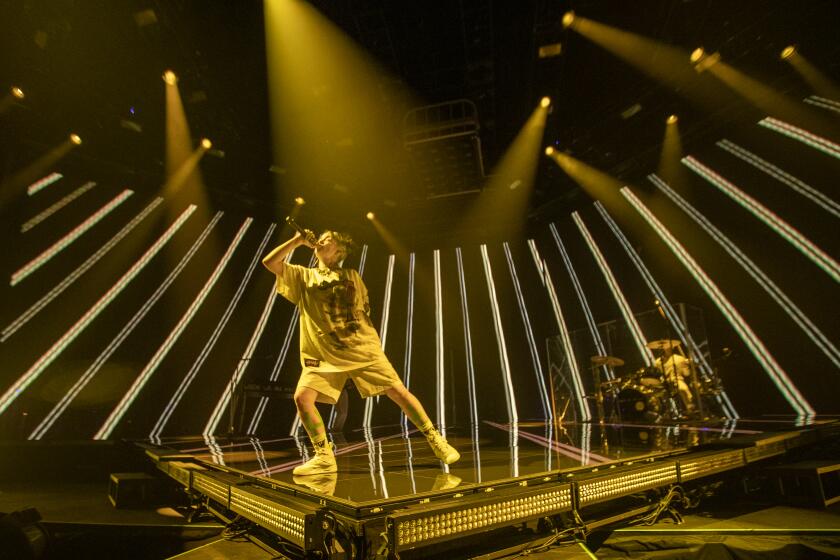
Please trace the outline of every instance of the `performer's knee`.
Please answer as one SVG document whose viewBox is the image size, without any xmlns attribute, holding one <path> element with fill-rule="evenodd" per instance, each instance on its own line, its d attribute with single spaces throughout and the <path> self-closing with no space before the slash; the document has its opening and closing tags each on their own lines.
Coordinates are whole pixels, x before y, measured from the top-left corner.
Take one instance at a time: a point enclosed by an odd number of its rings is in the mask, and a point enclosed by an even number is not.
<svg viewBox="0 0 840 560">
<path fill-rule="evenodd" d="M 294 394 L 294 401 L 298 409 L 304 409 L 314 405 L 317 396 L 315 391 L 306 387 L 299 387 Z"/>
</svg>

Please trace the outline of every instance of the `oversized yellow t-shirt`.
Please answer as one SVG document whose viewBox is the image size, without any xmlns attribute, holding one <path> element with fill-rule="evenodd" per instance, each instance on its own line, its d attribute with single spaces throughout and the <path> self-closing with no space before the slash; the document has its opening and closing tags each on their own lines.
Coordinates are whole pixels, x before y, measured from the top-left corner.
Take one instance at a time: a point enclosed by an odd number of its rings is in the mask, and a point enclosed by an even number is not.
<svg viewBox="0 0 840 560">
<path fill-rule="evenodd" d="M 301 366 L 320 371 L 343 371 L 365 367 L 384 358 L 380 339 L 369 317 L 369 304 L 367 290 L 358 272 L 354 269 L 326 269 L 310 268 L 285 263 L 282 273 L 276 275 L 276 289 L 279 294 L 298 306 L 300 313 L 300 344 Z"/>
</svg>

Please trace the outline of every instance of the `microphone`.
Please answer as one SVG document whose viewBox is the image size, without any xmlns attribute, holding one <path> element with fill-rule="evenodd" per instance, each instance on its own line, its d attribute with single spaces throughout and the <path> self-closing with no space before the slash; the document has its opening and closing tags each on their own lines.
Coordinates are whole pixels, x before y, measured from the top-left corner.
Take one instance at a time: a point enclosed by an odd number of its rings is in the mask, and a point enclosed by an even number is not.
<svg viewBox="0 0 840 560">
<path fill-rule="evenodd" d="M 305 229 L 299 224 L 290 216 L 286 216 L 285 221 L 290 226 L 304 237 L 310 244 L 315 245 L 317 244 L 317 239 L 312 231 Z"/>
<path fill-rule="evenodd" d="M 666 318 L 665 313 L 661 305 L 661 302 L 657 299 L 655 299 L 654 302 L 655 305 L 660 314 L 663 318 Z"/>
</svg>

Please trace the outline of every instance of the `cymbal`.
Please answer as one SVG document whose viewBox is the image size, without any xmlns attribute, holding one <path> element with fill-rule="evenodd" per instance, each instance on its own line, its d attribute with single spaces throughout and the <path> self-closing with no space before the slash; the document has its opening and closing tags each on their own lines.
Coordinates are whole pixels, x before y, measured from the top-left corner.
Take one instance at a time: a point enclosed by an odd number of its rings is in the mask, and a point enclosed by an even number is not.
<svg viewBox="0 0 840 560">
<path fill-rule="evenodd" d="M 682 343 L 678 340 L 672 340 L 664 339 L 662 340 L 656 340 L 648 342 L 646 345 L 647 348 L 653 350 L 662 350 L 670 348 L 678 348 Z"/>
<path fill-rule="evenodd" d="M 625 365 L 622 359 L 616 357 L 596 355 L 591 357 L 590 362 L 595 366 L 601 366 L 605 365 L 611 367 L 616 367 Z"/>
</svg>

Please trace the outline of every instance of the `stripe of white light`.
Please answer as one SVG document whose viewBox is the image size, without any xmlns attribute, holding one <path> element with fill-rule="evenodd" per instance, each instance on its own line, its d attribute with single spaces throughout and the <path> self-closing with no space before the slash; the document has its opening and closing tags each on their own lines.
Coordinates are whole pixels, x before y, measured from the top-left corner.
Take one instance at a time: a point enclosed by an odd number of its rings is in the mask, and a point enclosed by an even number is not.
<svg viewBox="0 0 840 560">
<path fill-rule="evenodd" d="M 823 251 L 794 228 L 767 208 L 718 174 L 689 155 L 681 160 L 684 164 L 746 209 L 785 239 L 819 267 L 831 276 L 836 282 L 840 282 L 840 264 Z"/>
<path fill-rule="evenodd" d="M 414 293 L 415 269 L 415 253 L 411 252 L 409 256 L 409 269 L 408 284 L 407 307 L 407 314 L 405 354 L 403 374 L 403 383 L 406 388 L 410 388 L 413 333 Z M 401 423 L 407 435 L 408 425 L 408 420 L 405 414 L 401 412 Z M 410 454 L 410 441 L 407 439 L 408 444 Z"/>
<path fill-rule="evenodd" d="M 186 391 L 197 375 L 210 353 L 213 349 L 236 308 L 254 271 L 262 256 L 269 239 L 275 228 L 275 224 L 271 224 L 263 238 L 233 296 L 214 330 L 188 372 L 173 395 L 150 433 L 150 437 L 159 437 Z M 248 218 L 241 227 L 233 243 L 239 244 L 252 220 Z"/>
<path fill-rule="evenodd" d="M 518 424 L 518 415 L 513 385 L 500 312 L 499 305 L 497 299 L 495 285 L 493 278 L 491 265 L 486 244 L 481 244 L 480 248 L 488 290 L 498 349 L 503 381 L 505 388 L 505 395 L 509 421 L 513 424 Z"/>
<path fill-rule="evenodd" d="M 27 195 L 31 196 L 40 191 L 59 180 L 64 176 L 61 173 L 53 172 L 32 184 L 27 187 Z"/>
<path fill-rule="evenodd" d="M 631 334 L 639 352 L 646 366 L 650 367 L 653 363 L 653 356 L 651 351 L 647 346 L 647 341 L 620 287 L 603 255 L 583 221 L 578 212 L 573 212 L 572 217 L 591 251 L 629 328 Z"/>
<path fill-rule="evenodd" d="M 549 228 L 559 250 L 566 269 L 570 277 L 577 296 L 583 310 L 586 321 L 595 346 L 596 352 L 600 355 L 607 355 L 606 349 L 599 332 L 589 305 L 571 261 L 554 223 L 550 223 Z M 612 370 L 606 366 L 601 366 L 604 373 L 607 379 L 613 379 L 614 377 Z M 570 363 L 574 358 L 574 354 L 569 354 Z"/>
<path fill-rule="evenodd" d="M 532 360 L 534 371 L 539 389 L 539 393 L 544 413 L 544 418 L 552 420 L 554 419 L 547 388 L 545 382 L 545 377 L 534 336 L 526 304 L 516 270 L 508 242 L 504 242 L 503 247 L 513 283 L 516 296 Z"/>
<path fill-rule="evenodd" d="M 546 263 L 541 258 L 533 239 L 529 239 L 528 242 L 535 265 L 539 271 L 541 280 L 547 290 L 559 331 L 561 340 L 567 357 L 576 399 L 583 421 L 591 421 L 591 413 L 586 396 L 577 362 L 574 357 L 574 352 L 570 337 L 569 331 L 564 318 L 557 294 Z"/>
<path fill-rule="evenodd" d="M 362 249 L 360 257 L 360 262 L 358 272 L 363 279 L 366 260 L 368 249 L 368 244 L 364 244 Z"/>
<path fill-rule="evenodd" d="M 764 345 L 731 303 L 682 246 L 628 187 L 622 187 L 621 193 L 645 219 L 682 263 L 720 310 L 759 362 L 786 400 L 799 415 L 813 415 L 814 411 Z"/>
<path fill-rule="evenodd" d="M 23 224 L 20 229 L 21 233 L 27 232 L 76 199 L 94 187 L 98 183 L 91 181 L 86 183 L 47 208 Z"/>
<path fill-rule="evenodd" d="M 433 254 L 434 274 L 435 300 L 435 329 L 436 351 L 436 379 L 437 401 L 437 424 L 442 434 L 445 435 L 446 426 L 445 411 L 445 382 L 443 324 L 443 309 L 440 254 L 440 250 L 434 250 Z"/>
<path fill-rule="evenodd" d="M 163 198 L 156 198 L 142 211 L 81 265 L 62 279 L 62 281 L 36 302 L 5 328 L 0 335 L 0 342 L 4 342 L 74 282 L 129 233 L 162 202 Z"/>
<path fill-rule="evenodd" d="M 15 286 L 51 259 L 62 250 L 68 246 L 101 220 L 133 194 L 133 191 L 126 189 L 119 195 L 106 204 L 43 252 L 34 259 L 12 274 L 10 285 Z"/>
<path fill-rule="evenodd" d="M 624 234 L 600 202 L 595 201 L 595 206 L 620 243 L 647 285 L 655 299 L 660 302 L 662 309 L 674 332 L 684 344 L 698 364 L 702 376 L 706 379 L 711 379 L 714 375 L 712 368 L 703 352 L 658 284 L 643 261 Z M 715 398 L 727 418 L 737 418 L 738 414 L 725 391 L 723 390 Z"/>
<path fill-rule="evenodd" d="M 836 217 L 840 217 L 840 205 L 832 199 L 826 195 L 776 166 L 759 157 L 753 153 L 725 139 L 716 143 L 716 145 L 788 186 L 803 196 L 809 199 Z"/>
<path fill-rule="evenodd" d="M 840 104 L 836 101 L 818 96 L 812 95 L 807 98 L 803 99 L 804 102 L 822 108 L 827 109 L 836 113 L 840 114 Z"/>
<path fill-rule="evenodd" d="M 187 310 L 182 316 L 178 323 L 158 349 L 121 400 L 108 417 L 95 435 L 93 439 L 107 439 L 111 434 L 135 400 L 141 391 L 183 333 L 199 309 L 225 269 L 239 243 L 252 222 L 252 218 L 247 218 L 234 239 L 210 276 Z"/>
<path fill-rule="evenodd" d="M 0 397 L 0 414 L 4 413 L 8 407 L 63 351 L 122 291 L 137 275 L 171 238 L 196 209 L 195 205 L 190 205 L 170 227 L 118 281 L 57 341 Z"/>
<path fill-rule="evenodd" d="M 654 174 L 648 178 L 665 194 L 707 232 L 734 260 L 741 268 L 745 270 L 786 313 L 834 364 L 840 372 L 840 352 L 837 348 L 828 338 L 782 290 L 734 243 L 689 203 Z"/>
<path fill-rule="evenodd" d="M 800 128 L 796 127 L 786 122 L 770 117 L 761 120 L 758 124 L 763 127 L 773 130 L 791 138 L 799 141 L 835 158 L 840 158 L 840 145 L 830 141 L 827 139 Z"/>
<path fill-rule="evenodd" d="M 477 396 L 470 325 L 469 311 L 462 254 L 461 248 L 457 246 L 456 251 L 457 266 L 459 281 L 459 288 L 461 299 L 461 303 L 462 317 L 464 329 L 465 353 L 468 387 L 470 402 L 470 412 L 472 424 L 477 427 L 479 421 L 478 416 Z"/>
<path fill-rule="evenodd" d="M 388 325 L 390 313 L 390 306 L 392 290 L 395 255 L 389 255 L 383 304 L 383 312 L 380 325 L 380 334 L 381 346 L 384 352 L 388 331 Z M 374 400 L 370 398 L 365 399 L 365 406 L 363 420 L 363 427 L 370 428 L 372 420 L 372 415 Z"/>
<path fill-rule="evenodd" d="M 184 269 L 209 235 L 223 214 L 218 212 L 176 266 L 141 307 L 75 383 L 29 436 L 30 440 L 41 439 L 83 389 L 84 389 L 122 343 L 128 337 Z"/>
</svg>

